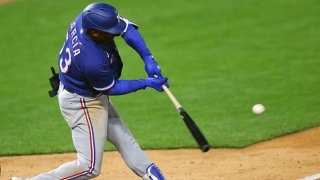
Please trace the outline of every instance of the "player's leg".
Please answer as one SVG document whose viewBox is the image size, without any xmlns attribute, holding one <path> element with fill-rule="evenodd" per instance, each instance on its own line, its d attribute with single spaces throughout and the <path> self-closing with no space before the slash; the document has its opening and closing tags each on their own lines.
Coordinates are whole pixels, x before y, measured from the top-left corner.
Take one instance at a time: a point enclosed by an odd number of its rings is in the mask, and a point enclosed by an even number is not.
<svg viewBox="0 0 320 180">
<path fill-rule="evenodd" d="M 93 98 L 85 98 L 63 91 L 59 95 L 59 101 L 62 114 L 72 130 L 72 139 L 77 152 L 78 159 L 74 161 L 66 163 L 55 169 L 47 173 L 42 174 L 32 178 L 38 180 L 55 179 L 88 179 L 96 177 L 100 174 L 107 132 L 106 131 L 107 127 L 108 107 L 108 101 L 107 97 Z"/>
<path fill-rule="evenodd" d="M 109 104 L 109 112 L 108 129 L 108 133 L 107 137 L 110 142 L 115 145 L 115 146 L 121 155 L 123 159 L 129 168 L 139 176 L 145 179 L 155 179 L 155 177 L 160 180 L 164 179 L 164 178 L 161 172 L 149 159 L 140 147 L 133 136 L 120 117 L 112 104 Z"/>
</svg>

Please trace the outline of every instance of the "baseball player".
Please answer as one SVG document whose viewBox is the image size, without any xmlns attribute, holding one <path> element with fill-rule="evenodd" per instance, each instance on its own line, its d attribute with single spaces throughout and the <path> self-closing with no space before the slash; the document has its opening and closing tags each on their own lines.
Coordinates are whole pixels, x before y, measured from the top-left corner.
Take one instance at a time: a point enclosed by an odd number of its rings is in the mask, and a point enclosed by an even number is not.
<svg viewBox="0 0 320 180">
<path fill-rule="evenodd" d="M 161 180 L 165 179 L 161 172 L 157 167 L 146 155 L 141 149 L 133 136 L 124 123 L 114 107 L 110 102 L 108 96 L 126 94 L 150 87 L 158 91 L 163 91 L 162 85 L 167 85 L 167 78 L 162 77 L 160 68 L 153 58 L 142 37 L 138 31 L 137 25 L 120 16 L 115 8 L 110 5 L 103 3 L 94 3 L 87 6 L 71 24 L 68 30 L 65 41 L 60 52 L 58 61 L 60 85 L 58 93 L 59 106 L 62 114 L 68 125 L 72 131 L 72 137 L 75 148 L 77 152 L 77 160 L 63 164 L 58 168 L 31 178 L 35 180 L 80 179 L 89 179 L 97 177 L 100 173 L 106 139 L 110 141 L 120 153 L 128 167 L 136 174 L 145 180 L 149 180 L 154 179 Z M 144 62 L 145 68 L 149 78 L 134 80 L 119 80 L 123 65 L 114 40 L 116 36 L 121 36 L 129 46 L 130 46 L 140 55 Z M 11 178 L 14 179 L 27 179 L 25 178 Z"/>
</svg>

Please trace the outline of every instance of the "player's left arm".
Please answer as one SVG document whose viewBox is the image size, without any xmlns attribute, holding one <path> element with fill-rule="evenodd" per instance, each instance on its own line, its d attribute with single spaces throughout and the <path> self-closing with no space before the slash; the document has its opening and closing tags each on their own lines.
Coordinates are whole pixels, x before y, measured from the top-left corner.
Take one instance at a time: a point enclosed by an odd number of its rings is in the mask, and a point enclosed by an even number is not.
<svg viewBox="0 0 320 180">
<path fill-rule="evenodd" d="M 142 36 L 137 29 L 137 26 L 127 21 L 128 26 L 122 34 L 123 39 L 125 40 L 127 44 L 131 47 L 140 55 L 143 60 L 145 65 L 145 69 L 149 77 L 151 78 L 155 76 L 162 77 L 161 70 L 160 66 L 157 63 L 154 59 L 150 51 L 147 47 L 145 42 Z"/>
<path fill-rule="evenodd" d="M 148 88 L 152 88 L 160 92 L 161 92 L 164 90 L 162 86 L 163 85 L 169 86 L 167 84 L 168 79 L 167 78 L 159 77 L 157 78 L 150 78 L 131 80 L 115 80 L 115 83 L 113 87 L 106 91 L 100 93 L 102 93 L 108 95 L 114 95 L 112 96 L 122 95 L 134 92 L 139 90 Z"/>
<path fill-rule="evenodd" d="M 148 88 L 150 87 L 157 90 L 158 91 L 163 91 L 162 85 L 164 85 L 168 86 L 168 82 L 167 84 L 168 79 L 163 77 L 139 79 L 135 80 L 117 80 L 114 78 L 114 74 L 108 67 L 108 63 L 103 63 L 105 64 L 99 64 L 87 65 L 85 71 L 85 75 L 92 88 L 101 93 L 101 94 L 110 95 L 122 95 L 134 92 L 139 90 Z"/>
</svg>

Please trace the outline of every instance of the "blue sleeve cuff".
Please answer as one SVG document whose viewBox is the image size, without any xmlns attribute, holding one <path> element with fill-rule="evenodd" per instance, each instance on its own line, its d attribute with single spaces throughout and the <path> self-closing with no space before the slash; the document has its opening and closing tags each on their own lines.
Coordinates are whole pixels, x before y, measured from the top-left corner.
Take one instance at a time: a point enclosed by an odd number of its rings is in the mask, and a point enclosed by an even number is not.
<svg viewBox="0 0 320 180">
<path fill-rule="evenodd" d="M 110 89 L 114 86 L 115 80 L 114 80 L 111 82 L 112 83 L 107 86 L 102 88 L 92 87 L 96 90 L 102 92 L 106 91 Z"/>
</svg>

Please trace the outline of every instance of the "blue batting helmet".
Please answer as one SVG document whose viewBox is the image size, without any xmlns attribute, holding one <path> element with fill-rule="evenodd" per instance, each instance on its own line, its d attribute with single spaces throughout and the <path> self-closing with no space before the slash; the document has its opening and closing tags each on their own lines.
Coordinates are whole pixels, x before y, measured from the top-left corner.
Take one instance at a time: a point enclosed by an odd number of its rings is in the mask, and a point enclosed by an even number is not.
<svg viewBox="0 0 320 180">
<path fill-rule="evenodd" d="M 123 18 L 120 18 L 118 13 L 116 9 L 112 6 L 108 4 L 104 3 L 93 3 L 91 4 L 90 4 L 83 10 L 82 15 L 82 26 L 84 30 L 91 29 L 96 29 L 113 34 L 117 35 L 122 33 L 126 27 L 126 22 L 121 19 Z"/>
</svg>

